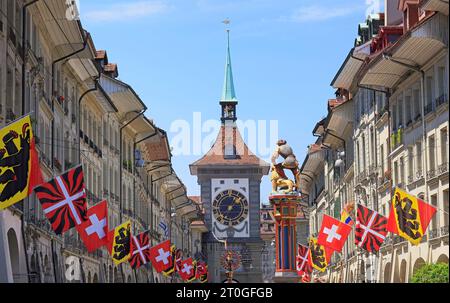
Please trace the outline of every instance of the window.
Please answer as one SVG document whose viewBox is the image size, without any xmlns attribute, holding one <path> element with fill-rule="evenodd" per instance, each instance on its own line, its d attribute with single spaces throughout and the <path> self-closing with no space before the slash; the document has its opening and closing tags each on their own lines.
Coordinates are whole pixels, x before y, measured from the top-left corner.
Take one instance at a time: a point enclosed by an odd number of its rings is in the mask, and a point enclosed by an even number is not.
<svg viewBox="0 0 450 303">
<path fill-rule="evenodd" d="M 398 175 L 398 163 L 396 160 L 394 163 L 394 185 L 398 185 L 399 181 L 398 183 L 399 180 Z"/>
<path fill-rule="evenodd" d="M 409 126 L 412 121 L 412 111 L 411 96 L 406 96 L 405 99 L 405 126 Z"/>
<path fill-rule="evenodd" d="M 447 128 L 443 128 L 440 132 L 440 140 L 441 152 L 440 150 L 441 156 L 441 164 L 448 163 L 448 135 Z"/>
<path fill-rule="evenodd" d="M 381 168 L 382 172 L 380 173 L 384 174 L 385 170 L 384 155 L 384 146 L 385 145 L 381 144 L 380 149 L 380 158 Z"/>
<path fill-rule="evenodd" d="M 438 98 L 444 95 L 446 91 L 446 77 L 445 66 L 438 66 Z"/>
<path fill-rule="evenodd" d="M 433 231 L 437 230 L 439 222 L 439 215 L 435 215 L 432 219 L 430 226 L 430 230 Z M 431 203 L 436 209 L 438 206 L 438 202 L 437 195 L 435 194 L 431 196 Z"/>
<path fill-rule="evenodd" d="M 404 174 L 405 170 L 404 163 L 404 159 L 402 156 L 399 161 L 400 163 L 400 180 L 399 180 L 402 185 L 403 189 L 405 186 L 405 178 Z"/>
<path fill-rule="evenodd" d="M 434 170 L 436 165 L 435 154 L 435 139 L 434 135 L 433 135 L 428 138 L 429 162 L 429 170 Z"/>
<path fill-rule="evenodd" d="M 432 105 L 433 97 L 433 77 L 431 76 L 427 76 L 426 79 L 426 95 L 425 106 L 427 106 Z"/>
<path fill-rule="evenodd" d="M 421 115 L 420 97 L 420 90 L 418 89 L 414 89 L 413 92 L 414 113 L 414 120 L 417 120 Z"/>
<path fill-rule="evenodd" d="M 420 172 L 418 171 L 422 172 L 422 146 L 420 141 L 416 143 L 416 152 L 417 156 L 416 161 L 417 161 L 416 163 L 417 171 Z"/>
<path fill-rule="evenodd" d="M 412 180 L 409 178 L 412 178 L 414 170 L 413 171 L 414 167 L 413 167 L 414 162 L 413 147 L 409 147 L 408 150 L 408 180 Z"/>
<path fill-rule="evenodd" d="M 397 112 L 398 116 L 397 125 L 399 127 L 404 127 L 403 112 L 403 100 L 401 99 L 399 99 L 397 105 L 398 109 Z"/>
</svg>

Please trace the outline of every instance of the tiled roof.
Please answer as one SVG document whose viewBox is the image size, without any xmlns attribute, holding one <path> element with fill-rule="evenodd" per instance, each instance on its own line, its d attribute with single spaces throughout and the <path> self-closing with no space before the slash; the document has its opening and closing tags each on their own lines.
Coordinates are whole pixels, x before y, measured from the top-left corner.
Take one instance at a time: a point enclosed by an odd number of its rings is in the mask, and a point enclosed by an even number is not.
<svg viewBox="0 0 450 303">
<path fill-rule="evenodd" d="M 329 99 L 328 101 L 328 105 L 329 109 L 332 109 L 337 106 L 345 102 L 345 100 L 343 99 Z"/>
<path fill-rule="evenodd" d="M 225 126 L 222 126 L 218 136 L 212 148 L 207 154 L 197 161 L 190 165 L 191 167 L 208 166 L 234 165 L 241 166 L 252 166 L 269 167 L 269 164 L 259 158 L 251 152 L 245 143 L 237 127 L 233 126 L 231 132 L 225 131 Z M 226 159 L 224 155 L 226 141 L 234 142 L 234 147 L 236 150 L 237 158 Z M 234 138 L 226 138 L 225 135 L 232 136 Z"/>
<path fill-rule="evenodd" d="M 98 50 L 96 51 L 96 55 L 95 59 L 105 59 L 106 55 L 106 51 L 104 50 Z"/>
<path fill-rule="evenodd" d="M 111 63 L 108 64 L 104 66 L 104 71 L 107 72 L 116 72 L 117 70 L 117 64 Z"/>
<path fill-rule="evenodd" d="M 168 149 L 167 138 L 163 136 L 163 139 L 158 141 L 158 142 L 147 143 L 146 146 L 149 158 L 148 160 L 151 161 L 169 161 L 171 156 L 170 155 L 170 150 Z"/>
</svg>

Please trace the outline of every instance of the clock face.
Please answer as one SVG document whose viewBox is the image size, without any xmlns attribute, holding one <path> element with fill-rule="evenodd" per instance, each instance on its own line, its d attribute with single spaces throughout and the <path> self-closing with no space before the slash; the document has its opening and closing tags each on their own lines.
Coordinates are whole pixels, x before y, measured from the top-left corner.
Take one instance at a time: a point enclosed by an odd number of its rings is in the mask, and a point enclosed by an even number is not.
<svg viewBox="0 0 450 303">
<path fill-rule="evenodd" d="M 244 221 L 248 216 L 248 203 L 247 199 L 244 195 L 239 192 L 235 190 L 226 190 L 217 195 L 214 201 L 212 206 L 213 214 L 216 220 L 220 223 L 224 225 L 230 226 L 234 226 L 238 225 Z"/>
</svg>

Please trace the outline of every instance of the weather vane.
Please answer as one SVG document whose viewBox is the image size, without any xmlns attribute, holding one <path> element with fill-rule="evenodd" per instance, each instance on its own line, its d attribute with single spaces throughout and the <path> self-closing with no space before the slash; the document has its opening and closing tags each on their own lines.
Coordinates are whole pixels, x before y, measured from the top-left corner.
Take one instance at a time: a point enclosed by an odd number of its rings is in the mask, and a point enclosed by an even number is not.
<svg viewBox="0 0 450 303">
<path fill-rule="evenodd" d="M 227 27 L 226 31 L 229 32 L 230 31 L 229 27 L 228 27 L 231 22 L 232 21 L 228 18 L 227 18 L 223 21 L 221 22 L 224 23 Z"/>
</svg>

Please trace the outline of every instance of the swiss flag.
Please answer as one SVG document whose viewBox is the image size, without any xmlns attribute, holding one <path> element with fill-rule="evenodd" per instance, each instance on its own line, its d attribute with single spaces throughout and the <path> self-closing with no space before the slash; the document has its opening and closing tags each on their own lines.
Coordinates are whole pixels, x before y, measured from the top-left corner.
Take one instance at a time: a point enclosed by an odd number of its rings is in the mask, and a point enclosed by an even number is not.
<svg viewBox="0 0 450 303">
<path fill-rule="evenodd" d="M 172 255 L 171 248 L 170 240 L 161 243 L 155 246 L 150 249 L 150 260 L 153 266 L 158 273 L 168 270 L 172 268 L 174 263 Z"/>
<path fill-rule="evenodd" d="M 320 232 L 318 238 L 318 243 L 335 251 L 341 252 L 342 249 L 352 229 L 352 227 L 334 218 L 327 215 L 323 215 L 323 220 Z"/>
<path fill-rule="evenodd" d="M 88 251 L 92 252 L 99 248 L 108 244 L 108 220 L 107 205 L 107 201 L 103 201 L 88 209 L 87 214 L 87 220 L 80 225 L 76 227 L 79 234 Z"/>
<path fill-rule="evenodd" d="M 194 280 L 196 275 L 196 266 L 192 258 L 188 258 L 190 259 L 185 260 L 180 263 L 180 267 L 178 272 L 183 281 L 188 282 L 190 282 Z"/>
</svg>

